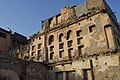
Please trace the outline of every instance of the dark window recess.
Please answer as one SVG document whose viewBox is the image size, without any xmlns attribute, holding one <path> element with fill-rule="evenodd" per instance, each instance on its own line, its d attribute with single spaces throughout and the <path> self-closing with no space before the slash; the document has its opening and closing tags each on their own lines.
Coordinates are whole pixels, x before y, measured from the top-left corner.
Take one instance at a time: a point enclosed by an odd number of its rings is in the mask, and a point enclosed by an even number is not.
<svg viewBox="0 0 120 80">
<path fill-rule="evenodd" d="M 39 40 L 41 40 L 41 37 L 39 37 Z"/>
<path fill-rule="evenodd" d="M 63 49 L 64 44 L 62 43 L 60 44 L 59 45 L 59 49 Z"/>
<path fill-rule="evenodd" d="M 82 41 L 83 37 L 79 38 L 77 38 L 77 43 L 78 45 L 81 44 L 81 39 Z"/>
<path fill-rule="evenodd" d="M 43 44 L 38 44 L 38 49 L 41 49 L 41 45 Z"/>
<path fill-rule="evenodd" d="M 90 27 L 89 25 L 89 31 L 90 33 L 94 31 L 95 31 L 96 27 L 95 25 L 91 25 Z"/>
<path fill-rule="evenodd" d="M 38 57 L 41 57 L 41 50 L 38 50 Z"/>
<path fill-rule="evenodd" d="M 72 56 L 72 50 L 74 49 L 71 48 L 69 49 L 68 50 L 68 56 L 71 60 Z"/>
<path fill-rule="evenodd" d="M 67 40 L 71 38 L 72 35 L 72 31 L 70 29 L 67 33 Z"/>
<path fill-rule="evenodd" d="M 31 56 L 33 56 L 35 52 L 33 52 L 32 51 Z"/>
<path fill-rule="evenodd" d="M 56 72 L 55 76 L 55 80 L 63 80 L 63 72 Z"/>
<path fill-rule="evenodd" d="M 37 56 L 37 60 L 41 59 L 39 58 L 41 57 Z"/>
<path fill-rule="evenodd" d="M 0 33 L 0 37 L 5 38 L 6 38 L 6 34 L 1 32 Z"/>
<path fill-rule="evenodd" d="M 81 34 L 82 30 L 79 30 L 77 31 L 76 32 L 78 38 Z"/>
<path fill-rule="evenodd" d="M 34 42 L 36 40 L 33 39 L 32 41 Z"/>
<path fill-rule="evenodd" d="M 62 58 L 63 54 L 64 51 L 59 51 L 59 57 Z"/>
<path fill-rule="evenodd" d="M 80 55 L 81 53 L 82 55 L 82 48 L 85 46 L 78 46 L 79 57 Z"/>
<path fill-rule="evenodd" d="M 53 70 L 53 66 L 49 66 L 48 65 L 47 70 Z"/>
<path fill-rule="evenodd" d="M 77 24 L 80 25 L 80 23 Z"/>
<path fill-rule="evenodd" d="M 51 45 L 54 41 L 54 36 L 52 34 L 49 38 L 49 45 Z"/>
<path fill-rule="evenodd" d="M 86 69 L 83 69 L 83 80 L 88 80 L 88 73 Z"/>
<path fill-rule="evenodd" d="M 62 32 L 59 36 L 59 42 L 62 42 L 63 36 Z"/>
<path fill-rule="evenodd" d="M 35 46 L 32 46 L 32 51 L 35 50 Z"/>
<path fill-rule="evenodd" d="M 54 53 L 54 52 L 50 53 L 50 58 L 52 61 Z"/>
<path fill-rule="evenodd" d="M 107 12 L 106 9 L 102 9 L 102 12 L 105 13 Z"/>
<path fill-rule="evenodd" d="M 23 52 L 22 54 L 21 52 L 21 57 L 24 56 Z"/>
<path fill-rule="evenodd" d="M 55 46 L 50 46 L 50 51 L 53 51 L 54 47 Z"/>
<path fill-rule="evenodd" d="M 67 42 L 67 46 L 70 47 L 72 46 L 73 41 L 71 40 Z"/>
</svg>

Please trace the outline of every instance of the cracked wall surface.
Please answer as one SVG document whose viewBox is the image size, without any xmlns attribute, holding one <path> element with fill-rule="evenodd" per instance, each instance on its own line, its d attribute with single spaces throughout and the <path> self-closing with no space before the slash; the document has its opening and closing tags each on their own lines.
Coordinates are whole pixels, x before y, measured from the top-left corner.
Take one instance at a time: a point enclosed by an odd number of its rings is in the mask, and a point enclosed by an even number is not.
<svg viewBox="0 0 120 80">
<path fill-rule="evenodd" d="M 43 21 L 42 22 L 42 30 L 35 34 L 30 37 L 30 42 L 28 45 L 28 51 L 26 51 L 28 54 L 28 59 L 24 59 L 28 61 L 28 62 L 14 61 L 5 60 L 1 60 L 0 69 L 4 70 L 5 71 L 9 73 L 10 79 L 14 79 L 10 72 L 14 74 L 15 75 L 18 75 L 18 77 L 16 76 L 15 79 L 19 78 L 21 80 L 117 80 L 120 78 L 119 74 L 120 62 L 120 58 L 119 54 L 120 50 L 120 30 L 115 17 L 113 13 L 109 7 L 104 0 L 87 0 L 86 2 L 81 5 L 67 6 L 62 9 L 61 9 L 60 13 L 49 18 Z M 1 79 L 9 78 L 8 75 L 4 74 L 4 76 L 0 76 L 0 80 Z M 20 55 L 24 58 L 25 55 Z M 34 62 L 31 61 L 36 61 Z"/>
</svg>

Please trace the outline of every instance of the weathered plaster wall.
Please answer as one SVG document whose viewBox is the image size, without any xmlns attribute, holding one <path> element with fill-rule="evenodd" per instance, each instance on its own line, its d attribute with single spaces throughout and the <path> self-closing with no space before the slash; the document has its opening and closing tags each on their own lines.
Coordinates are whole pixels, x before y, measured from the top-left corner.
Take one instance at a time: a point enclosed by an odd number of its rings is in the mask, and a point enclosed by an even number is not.
<svg viewBox="0 0 120 80">
<path fill-rule="evenodd" d="M 0 80 L 4 80 L 2 79 L 9 80 L 46 80 L 46 68 L 44 64 L 42 63 L 31 62 L 30 60 L 30 62 L 22 61 L 16 59 L 10 60 L 12 59 L 4 59 L 6 58 L 2 59 L 1 57 L 0 62 Z"/>
<path fill-rule="evenodd" d="M 0 37 L 0 52 L 7 53 L 9 50 L 11 46 L 12 39 L 11 38 L 11 33 L 0 30 L 0 32 L 6 35 L 6 37 L 2 38 L 4 37 Z M 1 35 L 2 35 L 2 34 L 1 33 Z M 4 44 L 3 45 L 3 43 L 4 43 Z"/>
<path fill-rule="evenodd" d="M 41 47 L 44 48 L 46 45 L 46 50 L 48 57 L 48 61 L 49 65 L 48 66 L 49 70 L 47 72 L 47 79 L 50 80 L 101 80 L 110 80 L 114 78 L 115 78 L 115 80 L 119 79 L 119 72 L 118 72 L 114 74 L 115 70 L 119 70 L 120 59 L 118 55 L 116 54 L 115 54 L 118 49 L 119 44 L 116 39 L 120 37 L 119 35 L 119 31 L 117 27 L 116 22 L 110 17 L 111 13 L 106 3 L 105 4 L 103 0 L 88 0 L 87 2 L 81 5 L 76 6 L 69 6 L 62 9 L 60 14 L 56 16 L 51 17 L 51 18 L 44 21 L 43 22 L 44 32 L 46 33 L 42 34 L 47 36 L 43 38 L 45 45 Z M 32 46 L 34 45 L 38 45 L 37 41 L 38 42 L 36 37 L 33 38 L 36 39 L 36 43 L 31 44 Z M 59 41 L 60 37 L 59 38 L 60 34 L 63 34 L 62 39 L 62 41 Z M 68 36 L 68 32 L 70 32 L 69 39 Z M 62 45 L 62 50 L 60 47 L 61 43 Z M 35 47 L 35 55 L 37 50 Z M 77 34 L 78 31 L 80 31 L 80 34 Z M 111 74 L 110 71 L 114 71 Z M 99 77 L 99 73 L 101 76 L 103 77 Z M 50 45 L 49 42 L 52 41 Z M 39 37 L 39 35 L 36 36 Z M 71 44 L 70 45 L 70 46 L 67 45 Z M 58 19 L 58 24 L 57 22 Z"/>
<path fill-rule="evenodd" d="M 29 54 L 29 59 L 33 60 L 34 61 L 43 62 L 45 60 L 45 56 L 44 51 L 45 51 L 45 47 L 44 42 L 45 44 L 45 40 L 44 37 L 45 39 L 44 35 L 40 35 L 41 36 L 36 36 L 31 39 L 29 47 L 30 47 Z M 34 46 L 34 48 L 32 51 L 32 47 Z M 38 49 L 38 45 L 40 45 L 39 47 Z M 40 34 L 36 34 L 38 35 Z"/>
<path fill-rule="evenodd" d="M 82 49 L 82 54 L 86 54 L 91 55 L 96 54 L 96 53 L 105 51 L 109 48 L 110 49 L 114 47 L 115 47 L 115 45 L 112 34 L 112 29 L 110 28 L 106 28 L 106 30 L 103 28 L 107 25 L 110 24 L 110 21 L 108 21 L 109 17 L 107 14 L 104 14 L 100 13 L 93 16 L 88 19 L 83 20 L 77 23 L 71 25 L 62 29 L 56 30 L 58 31 L 49 32 L 48 36 L 47 34 L 47 38 L 48 54 L 48 58 L 50 58 L 50 46 L 52 46 L 48 44 L 49 40 L 49 38 L 52 34 L 54 37 L 54 41 L 52 45 L 54 46 L 53 53 L 54 51 L 53 57 L 54 55 L 54 60 L 56 61 L 55 59 L 59 60 L 59 34 L 62 33 L 63 33 L 63 42 L 64 46 L 63 44 L 64 49 L 63 47 L 64 52 L 63 53 L 63 57 L 61 58 L 65 59 L 69 59 L 66 57 L 68 57 L 68 53 L 67 38 L 66 40 L 67 36 L 67 33 L 70 29 L 72 32 L 70 40 L 73 40 L 72 47 L 73 48 L 71 56 L 76 57 L 73 55 L 78 53 L 78 47 L 79 45 L 77 43 L 77 37 L 78 39 L 76 32 L 76 31 L 81 30 L 80 37 L 82 37 L 80 45 L 81 45 L 85 46 Z M 95 25 L 95 27 L 94 27 L 92 32 L 89 32 L 89 27 Z"/>
<path fill-rule="evenodd" d="M 54 76 L 50 78 L 53 78 L 49 80 L 56 80 L 55 77 L 56 76 L 55 72 L 64 72 L 65 71 L 67 75 L 67 72 L 72 72 L 72 73 L 74 72 L 73 76 L 70 78 L 73 78 L 69 80 L 72 80 L 74 77 L 74 80 L 83 80 L 84 76 L 85 76 L 84 74 L 84 70 L 88 71 L 86 73 L 87 78 L 88 76 L 88 80 L 92 80 L 92 74 L 95 76 L 93 76 L 95 80 L 118 80 L 120 77 L 119 72 L 120 74 L 119 68 L 120 70 L 119 64 L 120 64 L 119 60 L 119 56 L 117 55 L 113 55 L 109 56 L 100 56 L 96 59 L 97 58 L 91 58 L 93 67 L 94 68 L 91 68 L 90 59 L 82 60 L 78 60 L 74 61 L 69 64 L 67 64 L 52 66 L 54 67 L 53 70 L 49 70 L 48 73 L 49 71 L 48 75 Z M 93 73 L 91 73 L 92 69 L 93 69 Z M 65 77 L 63 73 L 62 73 L 63 77 Z"/>
<path fill-rule="evenodd" d="M 24 80 L 46 80 L 46 75 L 47 75 L 45 66 L 41 63 L 29 63 L 31 64 L 27 65 L 26 72 L 26 79 Z"/>
</svg>

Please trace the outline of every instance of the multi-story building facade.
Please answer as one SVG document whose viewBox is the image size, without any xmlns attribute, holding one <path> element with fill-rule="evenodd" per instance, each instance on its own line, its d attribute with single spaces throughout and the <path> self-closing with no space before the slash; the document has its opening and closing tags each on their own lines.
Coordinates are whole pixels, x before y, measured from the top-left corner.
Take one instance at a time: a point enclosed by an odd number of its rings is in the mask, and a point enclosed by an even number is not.
<svg viewBox="0 0 120 80">
<path fill-rule="evenodd" d="M 0 52 L 5 53 L 7 53 L 10 49 L 11 45 L 10 47 L 12 41 L 11 40 L 11 32 L 3 29 L 1 27 L 0 30 L 0 44 L 1 44 L 0 48 Z"/>
<path fill-rule="evenodd" d="M 61 9 L 60 13 L 49 18 L 43 21 L 42 22 L 42 27 L 40 31 L 30 37 L 30 41 L 24 36 L 20 34 L 16 33 L 12 34 L 12 32 L 0 28 L 0 54 L 1 52 L 0 59 L 1 63 L 2 63 L 0 67 L 0 73 L 3 73 L 5 71 L 5 74 L 0 74 L 0 79 L 6 79 L 12 77 L 14 80 L 17 76 L 17 78 L 29 80 L 37 79 L 44 80 L 107 80 L 119 80 L 120 78 L 120 27 L 117 21 L 116 17 L 108 5 L 104 0 L 87 0 L 86 2 L 80 5 L 71 6 L 67 6 L 62 9 Z M 12 57 L 16 57 L 25 60 L 33 60 L 29 62 L 26 61 L 21 63 L 21 61 L 16 59 L 17 58 L 9 59 L 2 56 L 6 53 L 8 53 L 8 55 L 12 55 Z M 13 75 L 9 74 L 13 72 Z M 16 74 L 16 77 L 12 76 Z M 47 70 L 46 72 L 46 68 L 47 66 Z M 18 77 L 16 73 L 18 73 Z M 31 62 L 34 61 L 36 62 Z"/>
<path fill-rule="evenodd" d="M 42 29 L 38 33 L 31 36 L 30 41 L 31 39 L 30 46 L 29 59 L 33 60 L 34 61 L 46 62 L 48 66 L 48 74 L 49 80 L 100 80 L 105 79 L 106 76 L 104 74 L 111 66 L 118 67 L 120 62 L 119 61 L 120 58 L 118 52 L 119 54 L 120 44 L 120 29 L 116 17 L 108 5 L 104 0 L 87 0 L 86 2 L 80 5 L 72 6 L 67 6 L 62 9 L 60 13 L 43 21 L 42 22 Z M 107 79 L 111 76 L 107 75 Z M 116 75 L 119 77 L 117 73 Z M 102 77 L 98 76 L 102 75 Z"/>
<path fill-rule="evenodd" d="M 16 33 L 12 33 L 12 31 L 8 31 L 2 28 L 0 28 L 0 53 L 2 53 L 13 56 L 13 57 L 17 57 L 21 58 L 21 55 L 24 55 L 23 51 L 22 53 L 23 49 L 23 47 L 24 49 L 27 43 L 27 38 L 24 36 L 15 32 Z M 26 49 L 25 50 L 26 52 Z"/>
<path fill-rule="evenodd" d="M 43 57 L 44 51 L 45 53 L 44 43 L 45 43 L 44 39 L 44 35 L 40 35 L 42 34 L 38 32 L 37 34 L 32 35 L 30 41 L 29 46 L 30 44 L 30 49 L 29 54 L 30 52 L 29 56 L 29 60 L 30 59 L 34 61 L 38 61 L 39 63 L 39 61 L 41 62 L 46 61 L 44 59 L 46 58 Z"/>
</svg>

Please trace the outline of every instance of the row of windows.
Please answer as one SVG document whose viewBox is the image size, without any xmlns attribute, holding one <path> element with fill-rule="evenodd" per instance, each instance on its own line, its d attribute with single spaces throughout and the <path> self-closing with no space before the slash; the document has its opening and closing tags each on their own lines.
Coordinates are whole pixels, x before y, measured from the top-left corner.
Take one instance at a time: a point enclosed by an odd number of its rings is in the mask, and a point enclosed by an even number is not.
<svg viewBox="0 0 120 80">
<path fill-rule="evenodd" d="M 38 44 L 37 48 L 38 46 L 37 50 L 38 48 L 37 52 L 37 60 L 39 60 L 41 56 L 41 48 L 42 44 Z M 33 45 L 32 47 L 32 51 L 31 54 L 32 58 L 30 58 L 34 60 L 36 58 L 33 56 L 36 56 L 35 53 L 35 47 L 37 46 Z"/>
<path fill-rule="evenodd" d="M 67 38 L 66 36 L 67 44 L 68 50 L 67 48 L 68 53 L 68 57 L 71 59 L 73 55 L 72 52 L 73 54 L 73 41 L 71 37 L 72 37 L 72 32 L 70 29 L 67 33 Z M 62 32 L 59 36 L 59 58 L 62 58 L 64 54 L 64 43 L 63 38 L 63 34 Z M 50 60 L 52 60 L 54 55 L 54 51 L 53 48 L 54 50 L 54 45 L 52 44 L 54 41 L 54 37 L 52 34 L 49 38 L 49 43 L 50 47 L 49 45 L 50 52 L 49 50 L 50 54 Z M 81 39 L 82 41 L 83 37 L 81 37 L 81 34 L 82 30 L 77 30 L 79 31 L 76 31 L 77 38 L 77 42 L 78 48 L 79 53 L 83 52 L 81 51 L 84 46 L 81 46 Z"/>
<path fill-rule="evenodd" d="M 81 35 L 82 31 L 83 30 L 78 30 L 77 32 L 76 30 L 77 42 L 78 44 L 82 43 L 80 42 L 82 38 L 83 37 L 78 37 Z M 70 29 L 67 33 L 67 35 L 66 39 L 69 40 L 70 39 L 72 35 L 72 31 Z M 51 45 L 54 41 L 54 36 L 52 34 L 49 38 L 49 45 Z M 95 25 L 91 25 L 93 26 L 89 26 L 89 32 L 93 32 L 95 28 Z M 59 36 L 59 42 L 63 42 L 63 34 L 62 32 Z M 5 38 L 7 36 L 5 34 L 1 33 L 0 32 L 0 36 Z M 72 41 L 68 41 L 68 46 L 69 48 L 72 44 L 71 45 Z M 64 43 L 58 45 L 61 47 L 59 47 L 60 49 L 64 46 L 62 46 L 63 44 Z M 42 48 L 41 47 L 41 44 L 38 44 L 38 49 Z M 35 50 L 35 46 L 32 46 L 32 51 Z M 38 37 L 40 41 L 41 38 L 42 37 Z M 33 40 L 34 42 L 34 39 Z"/>
<path fill-rule="evenodd" d="M 41 40 L 41 37 L 38 37 L 38 40 Z M 35 42 L 35 39 L 32 39 L 33 42 Z"/>
<path fill-rule="evenodd" d="M 54 41 L 54 36 L 52 34 L 49 38 L 49 45 L 51 45 Z M 67 33 L 67 40 L 71 38 L 72 32 L 70 29 Z M 59 42 L 62 42 L 63 40 L 63 34 L 62 32 L 59 36 Z"/>
<path fill-rule="evenodd" d="M 90 27 L 89 25 L 89 31 L 91 34 L 94 30 L 95 32 L 96 26 L 95 25 L 91 25 Z M 69 40 L 70 39 L 72 35 L 72 31 L 70 29 L 67 33 L 67 35 L 66 39 Z M 49 45 L 53 44 L 51 43 L 54 42 L 54 36 L 52 34 L 49 38 Z M 63 33 L 60 33 L 59 38 L 59 42 L 62 42 L 63 38 Z M 76 35 L 78 38 L 81 34 L 82 30 L 78 30 L 77 32 L 76 30 Z"/>
<path fill-rule="evenodd" d="M 71 58 L 72 57 L 73 47 L 73 40 L 71 39 L 72 35 L 72 31 L 70 29 L 67 33 L 66 39 L 67 41 L 68 52 L 68 56 Z M 60 33 L 59 38 L 59 58 L 62 58 L 64 53 L 64 44 L 63 40 L 64 36 L 63 33 Z M 83 38 L 81 35 L 82 31 L 83 30 L 80 30 L 76 31 L 76 37 L 77 39 L 78 51 L 80 55 L 82 51 L 81 51 L 84 46 L 81 46 L 81 42 Z M 53 59 L 54 53 L 54 45 L 53 44 L 54 40 L 54 36 L 52 35 L 51 34 L 48 41 L 48 45 L 50 45 L 49 48 L 50 59 Z M 89 26 L 89 31 L 90 33 L 94 31 L 95 29 L 95 25 L 91 25 L 93 26 Z M 43 44 L 38 44 L 38 50 L 42 49 L 41 48 L 41 45 Z M 35 48 L 35 44 L 33 47 L 32 45 L 32 52 L 34 52 Z M 38 51 L 38 55 L 40 52 L 41 51 Z M 41 39 L 40 36 L 39 38 Z"/>
<path fill-rule="evenodd" d="M 37 57 L 35 54 L 35 52 L 34 50 L 31 54 L 32 59 L 36 58 L 33 56 L 36 56 L 37 60 L 39 60 L 42 55 L 41 52 L 41 50 L 38 50 L 37 53 Z"/>
<path fill-rule="evenodd" d="M 38 49 L 41 49 L 42 44 L 38 44 Z M 32 47 L 32 51 L 36 50 L 35 49 L 35 45 L 33 46 Z"/>
</svg>

